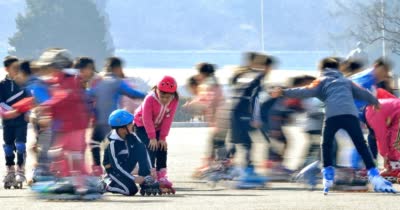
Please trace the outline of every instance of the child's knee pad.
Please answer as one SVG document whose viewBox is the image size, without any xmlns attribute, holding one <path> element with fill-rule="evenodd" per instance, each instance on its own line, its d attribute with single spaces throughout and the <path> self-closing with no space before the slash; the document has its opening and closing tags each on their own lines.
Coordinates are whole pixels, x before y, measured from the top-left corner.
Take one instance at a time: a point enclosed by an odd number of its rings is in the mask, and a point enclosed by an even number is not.
<svg viewBox="0 0 400 210">
<path fill-rule="evenodd" d="M 4 151 L 6 156 L 12 156 L 14 153 L 14 145 L 5 144 L 3 145 L 3 149 Z"/>
<path fill-rule="evenodd" d="M 17 153 L 23 154 L 26 153 L 26 144 L 24 143 L 16 143 L 16 147 Z"/>
</svg>

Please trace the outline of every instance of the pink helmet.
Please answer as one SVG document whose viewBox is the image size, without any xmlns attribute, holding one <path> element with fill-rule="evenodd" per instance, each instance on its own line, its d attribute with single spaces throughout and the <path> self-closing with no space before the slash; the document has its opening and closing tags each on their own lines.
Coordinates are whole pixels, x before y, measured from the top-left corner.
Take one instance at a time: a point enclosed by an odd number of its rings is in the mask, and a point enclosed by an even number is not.
<svg viewBox="0 0 400 210">
<path fill-rule="evenodd" d="M 177 84 L 174 78 L 170 76 L 164 76 L 162 80 L 158 83 L 157 87 L 160 91 L 168 93 L 175 93 L 177 89 Z"/>
</svg>

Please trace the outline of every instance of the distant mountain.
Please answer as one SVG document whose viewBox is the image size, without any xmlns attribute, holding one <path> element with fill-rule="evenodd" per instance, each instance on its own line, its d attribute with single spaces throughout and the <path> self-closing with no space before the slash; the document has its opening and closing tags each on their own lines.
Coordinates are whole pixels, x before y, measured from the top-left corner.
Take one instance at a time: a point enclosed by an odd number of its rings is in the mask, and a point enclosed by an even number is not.
<svg viewBox="0 0 400 210">
<path fill-rule="evenodd" d="M 162 50 L 181 50 L 185 49 L 196 50 L 261 50 L 260 0 L 197 0 L 193 1 L 171 0 L 95 0 L 98 4 L 99 8 L 108 14 L 111 35 L 116 49 L 139 50 L 143 49 Z M 328 33 L 340 29 L 340 24 L 329 15 L 329 9 L 332 4 L 333 0 L 278 0 L 264 0 L 264 23 L 265 49 L 270 50 L 330 50 Z M 0 8 L 2 12 L 0 36 L 0 48 L 5 49 L 7 45 L 7 40 L 15 31 L 15 18 L 19 12 L 24 12 L 25 0 L 0 1 Z"/>
</svg>

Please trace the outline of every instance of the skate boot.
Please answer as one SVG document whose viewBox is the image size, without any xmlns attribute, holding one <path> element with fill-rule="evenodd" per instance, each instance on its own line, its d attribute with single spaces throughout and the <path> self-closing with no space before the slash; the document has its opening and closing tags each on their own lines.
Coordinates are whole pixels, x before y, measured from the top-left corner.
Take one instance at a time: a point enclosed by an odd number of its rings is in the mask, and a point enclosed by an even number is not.
<svg viewBox="0 0 400 210">
<path fill-rule="evenodd" d="M 375 193 L 376 192 L 382 192 L 393 193 L 397 193 L 395 189 L 393 188 L 392 183 L 386 180 L 379 175 L 379 172 L 377 168 L 372 168 L 368 170 L 368 175 L 370 183 L 373 185 Z"/>
<path fill-rule="evenodd" d="M 383 178 L 392 183 L 397 183 L 397 179 L 399 178 L 400 170 L 400 161 L 390 161 L 388 166 L 387 167 L 387 168 L 380 172 L 380 174 Z"/>
<path fill-rule="evenodd" d="M 165 168 L 161 169 L 157 173 L 157 177 L 160 187 L 161 192 L 164 194 L 175 194 L 175 189 L 171 186 L 173 186 L 173 183 L 168 180 L 167 173 L 167 169 Z"/>
<path fill-rule="evenodd" d="M 42 167 L 36 167 L 35 169 L 34 167 L 32 174 L 32 178 L 28 181 L 28 185 L 31 186 L 35 183 L 38 182 L 42 182 L 53 181 L 57 178 L 47 169 L 47 170 Z"/>
<path fill-rule="evenodd" d="M 22 189 L 23 185 L 23 184 L 26 180 L 25 173 L 25 171 L 23 167 L 18 167 L 16 174 L 15 180 L 16 180 L 17 185 L 19 189 Z"/>
<path fill-rule="evenodd" d="M 331 166 L 323 168 L 322 172 L 323 176 L 323 191 L 324 195 L 327 195 L 329 191 L 329 187 L 330 188 L 332 187 L 334 182 L 335 172 L 334 168 Z"/>
<path fill-rule="evenodd" d="M 95 176 L 85 176 L 84 179 L 84 185 L 85 191 L 80 192 L 81 198 L 79 199 L 86 200 L 97 200 L 103 197 L 102 196 L 102 195 L 105 191 L 105 185 L 99 181 L 99 177 Z"/>
<path fill-rule="evenodd" d="M 92 168 L 92 176 L 94 176 L 101 177 L 103 174 L 103 170 L 101 166 L 99 165 L 93 165 Z"/>
<path fill-rule="evenodd" d="M 32 187 L 32 189 L 38 193 L 38 198 L 40 199 L 51 200 L 80 200 L 81 196 L 80 194 L 76 193 L 75 187 L 74 186 L 70 179 L 66 178 L 62 178 L 62 179 L 55 181 L 43 182 L 35 183 Z"/>
<path fill-rule="evenodd" d="M 210 158 L 205 158 L 203 162 L 203 165 L 195 169 L 194 174 L 193 172 L 192 178 L 199 179 L 200 179 L 204 178 L 204 174 L 209 170 L 211 163 L 212 165 L 213 160 Z"/>
<path fill-rule="evenodd" d="M 320 177 L 317 176 L 319 175 L 321 170 L 319 166 L 319 161 L 316 161 L 312 163 L 303 168 L 294 178 L 295 181 L 299 182 L 303 182 L 310 190 L 314 190 L 316 187 L 317 183 L 320 178 Z"/>
<path fill-rule="evenodd" d="M 140 194 L 143 196 L 148 195 L 146 196 L 154 195 L 154 196 L 158 194 L 158 195 L 162 195 L 162 191 L 161 191 L 159 183 L 151 176 L 147 176 L 144 178 L 144 182 L 140 185 Z"/>
<path fill-rule="evenodd" d="M 16 183 L 15 176 L 15 170 L 14 166 L 7 166 L 7 170 L 6 175 L 5 175 L 3 180 L 4 184 L 4 189 L 11 189 L 11 187 L 17 188 L 16 187 L 16 186 L 18 187 Z"/>
<path fill-rule="evenodd" d="M 238 182 L 236 186 L 236 188 L 241 189 L 246 189 L 261 188 L 265 187 L 265 183 L 267 182 L 267 178 L 263 176 L 261 176 L 256 173 L 255 174 L 254 166 L 248 166 L 244 171 L 243 175 L 242 176 L 238 178 Z"/>
</svg>

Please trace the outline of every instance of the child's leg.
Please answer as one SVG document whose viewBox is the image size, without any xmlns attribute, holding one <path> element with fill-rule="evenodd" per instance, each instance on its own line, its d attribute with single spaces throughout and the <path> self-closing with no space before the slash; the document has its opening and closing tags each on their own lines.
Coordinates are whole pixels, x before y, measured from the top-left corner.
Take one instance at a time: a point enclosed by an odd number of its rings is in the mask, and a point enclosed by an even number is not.
<svg viewBox="0 0 400 210">
<path fill-rule="evenodd" d="M 364 138 L 360 125 L 358 118 L 354 116 L 348 115 L 347 115 L 343 117 L 342 124 L 343 129 L 347 131 L 347 132 L 351 138 L 358 152 L 361 156 L 364 162 L 367 169 L 370 169 L 375 167 L 375 163 L 374 162 L 370 151 Z"/>
<path fill-rule="evenodd" d="M 156 167 L 157 171 L 161 171 L 159 170 L 163 169 L 167 168 L 167 151 L 158 149 L 156 153 Z"/>
<path fill-rule="evenodd" d="M 52 140 L 53 140 L 52 136 L 52 132 L 50 128 L 44 128 L 44 130 L 39 131 L 38 135 L 37 139 L 38 138 L 37 144 L 39 145 L 40 149 L 40 151 L 38 155 L 38 167 L 46 172 L 47 172 L 49 168 L 50 160 L 48 156 L 48 152 L 52 144 Z"/>
<path fill-rule="evenodd" d="M 112 181 L 111 182 L 106 188 L 107 191 L 111 192 L 118 193 L 129 196 L 134 195 L 138 192 L 138 189 L 134 181 L 123 174 L 116 171 L 114 171 L 108 174 L 108 175 Z"/>
<path fill-rule="evenodd" d="M 24 170 L 26 155 L 26 149 L 27 131 L 27 124 L 24 125 L 15 127 L 16 144 L 17 160 L 17 164 L 20 170 Z"/>
<path fill-rule="evenodd" d="M 332 152 L 334 138 L 336 133 L 339 129 L 342 122 L 340 117 L 331 117 L 326 120 L 323 131 L 323 137 L 321 145 L 322 149 L 322 155 L 323 167 L 326 167 L 333 166 L 333 150 Z"/>
<path fill-rule="evenodd" d="M 310 164 L 315 161 L 319 160 L 321 157 L 321 151 L 320 147 L 321 137 L 321 131 L 317 132 L 318 131 L 309 131 L 308 134 L 309 144 L 310 144 L 307 152 L 305 158 L 303 166 L 304 167 L 308 166 Z"/>
<path fill-rule="evenodd" d="M 250 140 L 250 142 L 242 144 L 245 150 L 245 156 L 246 166 L 249 167 L 253 167 L 252 159 L 251 157 L 252 147 L 252 143 Z"/>
<path fill-rule="evenodd" d="M 322 153 L 323 167 L 322 171 L 323 177 L 323 187 L 324 185 L 323 191 L 325 195 L 328 193 L 330 187 L 332 187 L 334 180 L 335 174 L 333 156 L 333 143 L 336 132 L 339 130 L 341 121 L 341 116 L 334 116 L 336 117 L 331 117 L 326 120 L 325 123 L 323 133 L 323 137 L 321 145 L 322 147 Z"/>
<path fill-rule="evenodd" d="M 152 168 L 155 168 L 156 158 L 156 151 L 153 151 L 148 148 L 150 141 L 150 139 L 149 139 L 145 129 L 144 127 L 135 127 L 135 132 L 137 136 L 138 136 L 140 140 L 145 146 L 148 152 L 148 154 L 150 157 L 151 164 Z"/>
<path fill-rule="evenodd" d="M 109 133 L 111 129 L 110 126 L 106 125 L 95 125 L 93 129 L 92 138 L 90 145 L 93 161 L 93 165 L 98 166 L 100 166 L 101 161 L 100 152 L 100 147 L 101 143 L 105 138 L 107 134 L 108 133 Z"/>
<path fill-rule="evenodd" d="M 15 148 L 15 138 L 16 140 L 15 131 L 15 127 L 13 126 L 4 126 L 3 124 L 3 135 L 4 143 L 3 148 L 5 155 L 6 162 L 6 166 L 14 166 L 15 164 L 14 160 L 15 158 L 14 150 Z"/>
<path fill-rule="evenodd" d="M 374 132 L 371 128 L 368 127 L 369 133 L 367 138 L 368 140 L 368 145 L 370 149 L 372 155 L 375 160 L 377 159 L 378 149 L 376 140 Z"/>
<path fill-rule="evenodd" d="M 134 146 L 131 151 L 130 154 L 134 154 L 129 156 L 131 165 L 133 166 L 126 171 L 132 171 L 138 162 L 139 167 L 139 171 L 138 175 L 144 177 L 150 175 L 152 166 L 148 152 L 144 143 L 138 141 L 134 141 L 136 142 L 133 142 Z"/>
</svg>

